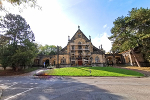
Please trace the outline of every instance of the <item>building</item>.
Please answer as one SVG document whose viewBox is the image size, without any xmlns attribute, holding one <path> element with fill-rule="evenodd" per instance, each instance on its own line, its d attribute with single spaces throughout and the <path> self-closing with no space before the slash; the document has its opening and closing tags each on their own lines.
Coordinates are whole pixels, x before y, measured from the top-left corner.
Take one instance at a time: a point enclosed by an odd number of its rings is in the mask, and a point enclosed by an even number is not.
<svg viewBox="0 0 150 100">
<path fill-rule="evenodd" d="M 56 55 L 46 56 L 39 56 L 35 59 L 34 64 L 37 65 L 43 65 L 44 62 L 49 63 L 53 65 L 57 65 L 58 67 L 75 66 L 85 66 L 83 65 L 90 66 L 104 66 L 105 62 L 105 53 L 102 47 L 102 45 L 98 48 L 93 45 L 91 41 L 91 37 L 87 38 L 84 34 L 80 29 L 80 26 L 78 26 L 78 30 L 77 31 L 71 39 L 70 40 L 70 36 L 68 36 L 68 43 L 62 50 L 58 50 L 57 54 Z"/>
<path fill-rule="evenodd" d="M 78 66 L 103 66 L 115 64 L 125 64 L 135 66 L 137 65 L 135 59 L 135 57 L 136 56 L 137 60 L 143 65 L 141 66 L 147 66 L 147 64 L 145 64 L 145 62 L 141 53 L 135 47 L 134 51 L 135 55 L 135 56 L 130 52 L 132 51 L 131 50 L 123 52 L 119 54 L 115 54 L 109 53 L 111 54 L 105 54 L 105 52 L 102 47 L 102 45 L 98 48 L 93 45 L 91 41 L 91 37 L 87 38 L 84 34 L 80 29 L 80 26 L 78 26 L 78 30 L 77 31 L 71 39 L 70 40 L 70 36 L 68 36 L 68 44 L 61 50 L 57 49 L 57 53 L 56 55 L 42 56 L 39 55 L 34 61 L 34 66 L 43 66 L 44 62 L 45 62 L 46 67 L 47 66 L 51 64 L 52 65 L 56 65 L 57 67 L 61 67 Z"/>
</svg>

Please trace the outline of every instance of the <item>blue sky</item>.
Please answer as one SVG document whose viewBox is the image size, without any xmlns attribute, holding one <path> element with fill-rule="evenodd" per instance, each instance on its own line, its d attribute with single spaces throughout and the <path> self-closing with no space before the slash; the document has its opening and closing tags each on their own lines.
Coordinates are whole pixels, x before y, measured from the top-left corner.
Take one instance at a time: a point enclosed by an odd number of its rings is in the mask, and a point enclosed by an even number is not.
<svg viewBox="0 0 150 100">
<path fill-rule="evenodd" d="M 42 10 L 37 10 L 37 8 L 30 8 L 24 9 L 21 13 L 15 8 L 11 9 L 10 12 L 22 15 L 27 21 L 28 23 L 31 27 L 35 35 L 35 39 L 37 43 L 39 43 L 43 45 L 47 44 L 50 45 L 58 45 L 63 47 L 67 45 L 68 40 L 68 36 L 73 37 L 73 36 L 77 30 L 79 25 L 82 31 L 87 37 L 91 36 L 93 45 L 97 47 L 101 45 L 102 44 L 104 49 L 108 52 L 111 48 L 111 43 L 108 39 L 107 37 L 111 35 L 110 29 L 113 27 L 113 20 L 114 22 L 117 17 L 123 16 L 127 16 L 129 10 L 130 12 L 132 8 L 139 8 L 141 7 L 146 8 L 150 8 L 150 1 L 148 0 L 37 0 L 39 5 L 42 7 Z M 6 6 L 11 6 L 6 4 Z"/>
</svg>

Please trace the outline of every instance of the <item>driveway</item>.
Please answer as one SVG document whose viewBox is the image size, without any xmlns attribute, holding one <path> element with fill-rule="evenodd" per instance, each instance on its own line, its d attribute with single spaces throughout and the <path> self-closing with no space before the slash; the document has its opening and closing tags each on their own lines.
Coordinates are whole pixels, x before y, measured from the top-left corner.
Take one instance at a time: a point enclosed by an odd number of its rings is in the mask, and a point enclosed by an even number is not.
<svg viewBox="0 0 150 100">
<path fill-rule="evenodd" d="M 22 76 L 4 77 L 0 77 L 0 86 L 3 90 L 3 94 L 2 95 L 1 100 L 149 100 L 150 96 L 150 77 L 145 78 L 125 77 L 36 77 L 36 78 L 31 75 L 26 75 Z"/>
</svg>

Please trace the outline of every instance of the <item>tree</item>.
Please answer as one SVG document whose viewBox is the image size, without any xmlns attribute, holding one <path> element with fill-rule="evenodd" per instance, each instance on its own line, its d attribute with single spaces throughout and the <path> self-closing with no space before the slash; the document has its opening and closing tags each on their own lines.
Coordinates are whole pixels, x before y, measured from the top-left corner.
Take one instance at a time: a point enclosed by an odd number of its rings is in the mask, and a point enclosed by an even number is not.
<svg viewBox="0 0 150 100">
<path fill-rule="evenodd" d="M 54 45 L 46 45 L 44 46 L 40 45 L 39 48 L 39 54 L 42 55 L 55 55 L 57 51 L 57 47 Z M 63 49 L 61 48 L 63 47 L 59 46 L 59 50 Z"/>
<path fill-rule="evenodd" d="M 24 67 L 28 65 L 32 62 L 33 58 L 36 57 L 37 51 L 37 45 L 32 42 L 35 40 L 34 34 L 31 29 L 29 25 L 27 23 L 24 18 L 23 19 L 20 15 L 8 14 L 0 21 L 0 27 L 4 29 L 3 30 L 2 32 L 5 32 L 5 36 L 8 37 L 10 42 L 6 44 L 3 44 L 3 51 L 0 56 L 0 59 L 2 66 L 6 67 L 7 66 L 12 66 L 17 72 L 18 68 L 19 67 Z"/>
<path fill-rule="evenodd" d="M 0 53 L 0 64 L 2 64 L 3 65 L 4 71 L 6 69 L 7 66 L 7 59 L 5 58 L 6 56 L 2 56 L 4 52 L 10 53 L 9 52 L 7 52 L 7 50 L 6 48 L 8 43 L 9 43 L 10 38 L 5 36 L 4 35 L 0 34 L 0 51 L 1 53 Z M 2 57 L 3 57 L 3 58 Z M 5 60 L 4 59 L 5 59 Z M 4 60 L 4 61 L 3 60 Z M 3 64 L 2 63 L 3 63 Z"/>
<path fill-rule="evenodd" d="M 6 2 L 13 4 L 11 5 L 16 5 L 14 6 L 20 5 L 24 3 L 26 4 L 30 4 L 31 7 L 36 6 L 38 5 L 36 5 L 37 1 L 38 0 L 3 0 L 2 2 L 2 0 L 0 2 L 0 6 L 2 10 L 3 5 L 3 1 L 8 1 Z"/>
<path fill-rule="evenodd" d="M 133 54 L 134 55 L 133 49 L 136 47 L 142 47 L 142 49 L 141 50 L 147 60 L 150 60 L 150 51 L 149 53 L 150 45 L 150 9 L 146 9 L 142 8 L 138 9 L 137 8 L 133 8 L 129 13 L 128 16 L 125 16 L 119 17 L 113 22 L 114 26 L 111 30 L 112 36 L 109 37 L 110 40 L 113 40 L 113 44 L 112 51 L 119 52 L 125 51 L 130 49 Z M 138 66 L 140 66 L 139 62 L 135 59 L 137 62 Z"/>
<path fill-rule="evenodd" d="M 35 40 L 34 34 L 33 33 L 29 25 L 24 18 L 19 15 L 11 14 L 6 14 L 6 16 L 0 21 L 0 25 L 2 29 L 3 27 L 3 31 L 1 31 L 7 33 L 5 34 L 6 36 L 11 38 L 12 41 L 10 42 L 22 45 L 22 42 L 27 39 L 30 41 L 30 42 Z"/>
</svg>

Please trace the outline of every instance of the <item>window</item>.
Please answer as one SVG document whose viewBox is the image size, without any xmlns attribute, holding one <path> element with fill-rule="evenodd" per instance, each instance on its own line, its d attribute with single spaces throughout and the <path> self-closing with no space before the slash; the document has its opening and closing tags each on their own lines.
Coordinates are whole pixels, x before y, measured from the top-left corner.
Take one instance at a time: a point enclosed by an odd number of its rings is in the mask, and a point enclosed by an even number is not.
<svg viewBox="0 0 150 100">
<path fill-rule="evenodd" d="M 66 64 L 66 59 L 63 57 L 61 60 L 61 64 Z"/>
<path fill-rule="evenodd" d="M 74 50 L 74 46 L 72 46 L 72 50 Z"/>
<path fill-rule="evenodd" d="M 82 46 L 78 46 L 78 49 L 82 49 Z"/>
<path fill-rule="evenodd" d="M 81 36 L 81 34 L 78 34 L 79 39 Z"/>
<path fill-rule="evenodd" d="M 78 42 L 78 44 L 81 44 L 81 42 Z"/>
<path fill-rule="evenodd" d="M 99 63 L 100 61 L 99 62 L 99 58 L 98 55 L 95 59 L 95 63 Z"/>
<path fill-rule="evenodd" d="M 88 49 L 88 45 L 87 46 L 86 44 L 85 49 Z"/>
</svg>

